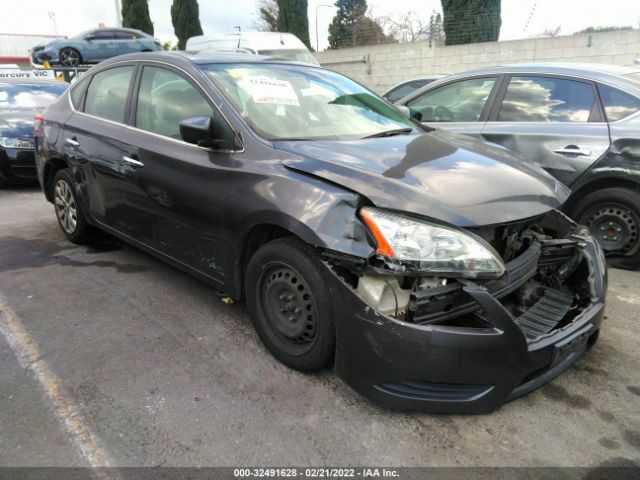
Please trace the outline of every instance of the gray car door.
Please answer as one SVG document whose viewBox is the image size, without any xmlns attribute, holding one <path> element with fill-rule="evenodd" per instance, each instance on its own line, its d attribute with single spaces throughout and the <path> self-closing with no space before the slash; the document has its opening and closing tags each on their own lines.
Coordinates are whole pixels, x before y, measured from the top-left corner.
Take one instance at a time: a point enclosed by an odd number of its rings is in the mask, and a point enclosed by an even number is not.
<svg viewBox="0 0 640 480">
<path fill-rule="evenodd" d="M 608 150 L 610 145 L 609 130 L 602 111 L 595 86 L 592 82 L 578 78 L 549 75 L 518 74 L 506 77 L 498 93 L 487 122 L 483 126 L 481 134 L 487 141 L 502 145 L 537 163 L 568 187 Z"/>
<path fill-rule="evenodd" d="M 475 136 L 479 136 L 482 132 L 483 126 L 488 116 L 493 99 L 497 93 L 501 78 L 501 75 L 489 75 L 453 80 L 433 88 L 429 86 L 427 90 L 421 90 L 409 100 L 401 102 L 410 109 L 411 116 L 425 125 L 436 128 Z"/>
</svg>

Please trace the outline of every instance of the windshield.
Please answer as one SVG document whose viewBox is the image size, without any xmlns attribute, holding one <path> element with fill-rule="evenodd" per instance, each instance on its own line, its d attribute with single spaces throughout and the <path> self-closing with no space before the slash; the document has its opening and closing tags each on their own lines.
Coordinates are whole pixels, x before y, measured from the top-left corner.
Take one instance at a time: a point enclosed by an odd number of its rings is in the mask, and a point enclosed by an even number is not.
<svg viewBox="0 0 640 480">
<path fill-rule="evenodd" d="M 299 62 L 308 63 L 314 65 L 319 65 L 318 61 L 315 58 L 309 51 L 302 49 L 278 49 L 274 50 L 257 50 L 259 54 L 271 57 L 275 59 L 295 61 Z"/>
<path fill-rule="evenodd" d="M 342 140 L 366 137 L 400 129 L 413 130 L 413 124 L 399 112 L 365 88 L 337 73 L 316 68 L 290 65 L 248 64 L 216 64 L 203 67 L 213 81 L 222 91 L 254 131 L 268 140 L 301 139 L 321 140 L 325 139 Z"/>
<path fill-rule="evenodd" d="M 52 103 L 67 89 L 68 85 L 61 82 L 61 85 L 43 85 L 31 84 L 9 85 L 0 85 L 0 110 L 31 109 L 37 109 L 45 107 Z"/>
</svg>

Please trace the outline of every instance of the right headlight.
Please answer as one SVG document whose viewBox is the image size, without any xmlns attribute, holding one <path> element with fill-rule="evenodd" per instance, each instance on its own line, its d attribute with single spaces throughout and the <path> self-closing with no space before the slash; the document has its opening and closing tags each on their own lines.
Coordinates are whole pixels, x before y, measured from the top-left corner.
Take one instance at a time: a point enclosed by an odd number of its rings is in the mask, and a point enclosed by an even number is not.
<svg viewBox="0 0 640 480">
<path fill-rule="evenodd" d="M 392 265 L 403 267 L 409 270 L 440 276 L 463 277 L 471 278 L 484 277 L 497 278 L 504 273 L 505 267 L 503 262 L 489 245 L 465 232 L 444 226 L 403 216 L 375 208 L 366 207 L 360 210 L 361 216 L 377 242 L 378 255 Z"/>
</svg>

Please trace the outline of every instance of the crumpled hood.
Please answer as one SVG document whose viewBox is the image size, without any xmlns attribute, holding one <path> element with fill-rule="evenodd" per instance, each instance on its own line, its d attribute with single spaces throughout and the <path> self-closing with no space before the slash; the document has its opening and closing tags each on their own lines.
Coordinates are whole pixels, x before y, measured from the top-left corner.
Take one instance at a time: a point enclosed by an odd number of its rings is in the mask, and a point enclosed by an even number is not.
<svg viewBox="0 0 640 480">
<path fill-rule="evenodd" d="M 34 135 L 34 131 L 35 115 L 42 110 L 30 109 L 28 110 L 18 110 L 0 111 L 0 136 L 4 136 L 18 138 L 32 138 Z"/>
<path fill-rule="evenodd" d="M 283 155 L 282 162 L 289 168 L 305 172 L 341 185 L 366 197 L 378 207 L 413 213 L 447 222 L 462 227 L 488 225 L 515 221 L 538 215 L 560 206 L 567 198 L 569 190 L 536 165 L 516 157 L 504 149 L 464 136 L 442 131 L 434 131 L 429 133 L 349 141 L 274 141 L 275 148 L 294 155 Z"/>
</svg>

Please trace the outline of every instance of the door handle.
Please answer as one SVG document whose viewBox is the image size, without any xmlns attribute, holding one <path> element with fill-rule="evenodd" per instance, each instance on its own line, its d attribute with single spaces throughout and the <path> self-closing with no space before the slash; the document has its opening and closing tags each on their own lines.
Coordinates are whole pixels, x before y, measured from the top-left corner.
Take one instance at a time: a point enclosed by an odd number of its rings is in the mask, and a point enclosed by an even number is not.
<svg viewBox="0 0 640 480">
<path fill-rule="evenodd" d="M 66 138 L 65 141 L 65 143 L 73 147 L 79 147 L 80 145 L 80 143 L 74 138 Z"/>
<path fill-rule="evenodd" d="M 566 147 L 554 150 L 554 154 L 555 153 L 566 155 L 591 156 L 591 150 L 585 149 L 575 146 L 566 146 Z"/>
<path fill-rule="evenodd" d="M 133 158 L 126 156 L 122 156 L 122 160 L 127 163 L 133 166 L 139 167 L 143 167 L 144 165 L 143 163 Z"/>
</svg>

